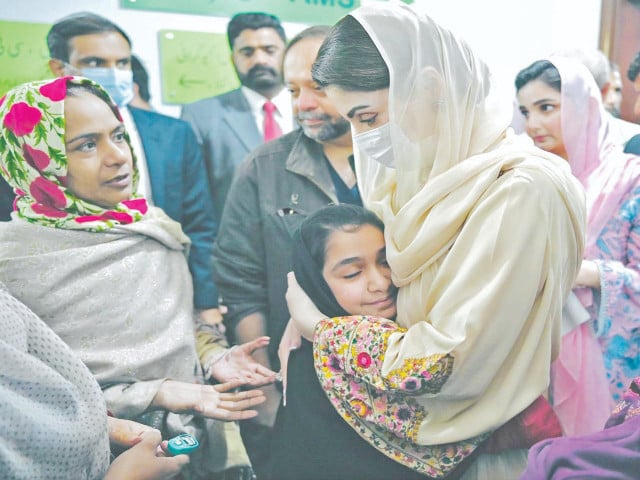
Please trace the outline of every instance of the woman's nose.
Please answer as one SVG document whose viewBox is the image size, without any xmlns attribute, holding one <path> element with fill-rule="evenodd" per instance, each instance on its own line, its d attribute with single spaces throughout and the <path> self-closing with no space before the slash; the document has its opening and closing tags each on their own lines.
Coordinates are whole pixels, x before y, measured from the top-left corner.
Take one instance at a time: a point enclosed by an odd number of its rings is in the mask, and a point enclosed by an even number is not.
<svg viewBox="0 0 640 480">
<path fill-rule="evenodd" d="M 131 155 L 131 151 L 129 145 L 125 143 L 124 145 L 118 144 L 109 140 L 107 150 L 104 155 L 103 160 L 107 165 L 119 165 L 124 163 L 128 160 Z"/>
<path fill-rule="evenodd" d="M 526 117 L 525 122 L 525 126 L 527 130 L 534 130 L 540 127 L 540 122 L 538 116 L 534 114 L 531 113 Z"/>
</svg>

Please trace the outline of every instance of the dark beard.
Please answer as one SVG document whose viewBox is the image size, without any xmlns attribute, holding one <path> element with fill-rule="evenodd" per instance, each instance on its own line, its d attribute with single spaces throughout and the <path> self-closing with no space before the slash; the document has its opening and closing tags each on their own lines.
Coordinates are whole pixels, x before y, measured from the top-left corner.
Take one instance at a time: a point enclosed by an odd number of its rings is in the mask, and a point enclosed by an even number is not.
<svg viewBox="0 0 640 480">
<path fill-rule="evenodd" d="M 282 76 L 275 69 L 261 65 L 254 65 L 245 75 L 238 72 L 238 76 L 242 85 L 255 91 L 260 92 L 264 90 L 268 90 L 282 85 Z"/>
</svg>

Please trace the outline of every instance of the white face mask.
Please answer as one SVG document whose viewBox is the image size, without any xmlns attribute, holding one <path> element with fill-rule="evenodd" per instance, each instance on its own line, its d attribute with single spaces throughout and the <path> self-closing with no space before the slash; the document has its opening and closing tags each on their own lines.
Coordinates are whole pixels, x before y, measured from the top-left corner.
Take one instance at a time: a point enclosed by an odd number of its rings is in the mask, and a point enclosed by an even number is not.
<svg viewBox="0 0 640 480">
<path fill-rule="evenodd" d="M 114 101 L 120 107 L 124 107 L 132 100 L 134 96 L 132 71 L 112 68 L 105 68 L 98 67 L 94 68 L 86 68 L 80 69 L 80 74 L 85 77 L 90 79 L 99 84 L 107 91 Z"/>
<path fill-rule="evenodd" d="M 391 134 L 391 123 L 389 122 L 379 127 L 362 133 L 354 135 L 353 139 L 356 145 L 366 156 L 379 163 L 389 168 L 395 168 L 395 161 L 392 147 Z"/>
</svg>

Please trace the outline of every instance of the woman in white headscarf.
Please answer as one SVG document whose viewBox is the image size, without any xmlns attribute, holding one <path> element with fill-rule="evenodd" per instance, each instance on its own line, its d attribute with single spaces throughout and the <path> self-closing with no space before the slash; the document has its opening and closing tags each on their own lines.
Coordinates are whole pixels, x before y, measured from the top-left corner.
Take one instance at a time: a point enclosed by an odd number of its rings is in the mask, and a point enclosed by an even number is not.
<svg viewBox="0 0 640 480">
<path fill-rule="evenodd" d="M 384 221 L 388 261 L 399 290 L 397 323 L 370 317 L 325 318 L 291 280 L 287 298 L 294 323 L 305 337 L 313 340 L 316 373 L 331 402 L 346 422 L 381 452 L 431 478 L 459 478 L 487 478 L 516 478 L 526 463 L 526 450 L 507 450 L 491 455 L 482 450 L 489 435 L 525 410 L 547 391 L 551 363 L 559 351 L 561 307 L 575 279 L 582 257 L 585 214 L 583 191 L 563 161 L 509 132 L 512 109 L 510 92 L 495 91 L 487 67 L 465 43 L 426 17 L 401 4 L 360 7 L 337 24 L 322 45 L 311 73 L 352 127 L 358 180 L 365 204 Z"/>
</svg>

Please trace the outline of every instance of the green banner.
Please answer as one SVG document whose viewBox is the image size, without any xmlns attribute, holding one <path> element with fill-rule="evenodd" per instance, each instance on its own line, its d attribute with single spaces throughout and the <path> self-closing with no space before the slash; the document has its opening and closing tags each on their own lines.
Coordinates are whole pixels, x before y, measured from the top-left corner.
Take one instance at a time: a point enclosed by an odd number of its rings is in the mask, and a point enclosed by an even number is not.
<svg viewBox="0 0 640 480">
<path fill-rule="evenodd" d="M 13 87 L 26 82 L 54 77 L 48 67 L 49 54 L 46 44 L 46 36 L 50 28 L 49 24 L 4 21 L 0 21 L 0 97 Z"/>
<path fill-rule="evenodd" d="M 169 30 L 159 30 L 160 63 L 162 90 L 162 99 L 165 104 L 180 104 L 189 103 L 207 97 L 216 95 L 238 87 L 239 82 L 231 61 L 230 52 L 225 34 Z"/>
<path fill-rule="evenodd" d="M 226 17 L 230 17 L 241 12 L 267 12 L 277 16 L 283 21 L 310 24 L 333 24 L 352 10 L 360 6 L 360 0 L 120 0 L 121 8 L 158 11 Z"/>
</svg>

